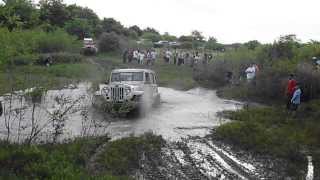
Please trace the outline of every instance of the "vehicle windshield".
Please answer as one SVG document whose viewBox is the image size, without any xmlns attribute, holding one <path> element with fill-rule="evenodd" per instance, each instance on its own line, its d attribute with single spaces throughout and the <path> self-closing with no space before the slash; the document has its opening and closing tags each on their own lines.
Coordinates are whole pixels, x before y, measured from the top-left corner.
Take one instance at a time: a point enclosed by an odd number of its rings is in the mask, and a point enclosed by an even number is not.
<svg viewBox="0 0 320 180">
<path fill-rule="evenodd" d="M 128 81 L 143 81 L 143 72 L 122 72 L 118 73 L 112 73 L 111 78 L 111 82 L 115 82 Z"/>
</svg>

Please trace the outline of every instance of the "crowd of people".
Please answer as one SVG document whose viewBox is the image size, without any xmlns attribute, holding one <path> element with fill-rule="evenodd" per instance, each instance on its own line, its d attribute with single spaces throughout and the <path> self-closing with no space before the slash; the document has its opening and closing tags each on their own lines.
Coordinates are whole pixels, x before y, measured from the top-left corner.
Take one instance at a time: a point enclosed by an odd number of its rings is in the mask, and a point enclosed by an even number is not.
<svg viewBox="0 0 320 180">
<path fill-rule="evenodd" d="M 143 64 L 152 65 L 155 63 L 157 56 L 157 54 L 155 50 L 153 49 L 144 50 L 136 49 L 126 49 L 123 54 L 123 63 L 131 63 L 136 62 L 139 64 Z"/>
<path fill-rule="evenodd" d="M 165 63 L 179 66 L 182 65 L 188 65 L 192 67 L 200 63 L 206 64 L 210 62 L 213 58 L 213 55 L 209 53 L 203 53 L 195 52 L 191 53 L 186 51 L 174 49 L 174 50 L 167 49 L 159 53 L 156 50 L 152 49 L 143 50 L 139 49 L 128 49 L 123 52 L 123 63 L 130 63 L 135 62 L 139 64 L 152 65 L 156 62 L 157 58 L 162 56 Z"/>
</svg>

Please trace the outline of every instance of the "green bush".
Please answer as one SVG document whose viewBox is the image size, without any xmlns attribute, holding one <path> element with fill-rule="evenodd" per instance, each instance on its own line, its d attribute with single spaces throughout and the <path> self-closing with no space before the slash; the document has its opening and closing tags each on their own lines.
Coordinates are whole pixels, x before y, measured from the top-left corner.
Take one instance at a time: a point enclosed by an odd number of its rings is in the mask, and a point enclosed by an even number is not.
<svg viewBox="0 0 320 180">
<path fill-rule="evenodd" d="M 13 57 L 10 64 L 12 65 L 19 66 L 29 65 L 35 62 L 36 62 L 36 61 L 39 57 L 35 55 L 19 55 L 21 56 Z"/>
<path fill-rule="evenodd" d="M 102 143 L 110 139 L 103 137 L 97 138 L 77 139 L 71 143 L 51 145 L 53 144 L 28 146 L 22 145 L 17 145 L 0 142 L 0 179 L 89 179 L 93 178 L 86 170 L 86 162 L 98 146 Z M 94 178 L 100 179 L 128 179 L 124 177 L 118 177 L 112 176 L 105 172 L 103 175 Z"/>
<path fill-rule="evenodd" d="M 40 30 L 18 30 L 10 32 L 4 28 L 0 28 L 0 64 L 11 64 L 12 59 L 18 64 L 29 64 L 27 60 L 35 54 L 41 53 L 45 53 L 67 51 L 74 51 L 79 52 L 81 45 L 80 41 L 77 41 L 75 37 L 69 35 L 65 32 L 61 30 L 57 30 L 52 32 L 47 33 Z M 33 57 L 29 60 L 32 61 Z"/>
<path fill-rule="evenodd" d="M 113 32 L 110 33 L 104 33 L 100 36 L 98 44 L 100 53 L 101 52 L 109 52 L 116 51 L 120 50 L 120 40 L 119 35 Z"/>
<path fill-rule="evenodd" d="M 148 133 L 140 137 L 131 137 L 122 139 L 117 141 L 113 141 L 109 143 L 104 154 L 100 158 L 100 163 L 105 167 L 106 171 L 111 173 L 113 175 L 130 175 L 135 170 L 139 168 L 139 161 L 144 153 L 147 156 L 154 156 L 154 153 L 159 153 L 165 142 L 161 136 L 156 136 L 150 133 Z"/>
<path fill-rule="evenodd" d="M 39 57 L 39 58 L 36 63 L 40 65 L 45 65 L 47 61 L 48 57 L 52 62 L 52 64 L 63 64 L 76 63 L 80 63 L 84 61 L 84 57 L 79 54 L 74 53 L 60 52 L 60 53 L 42 54 Z"/>
<path fill-rule="evenodd" d="M 38 53 L 51 53 L 55 52 L 74 51 L 79 52 L 80 50 L 81 45 L 80 41 L 77 41 L 76 37 L 71 36 L 66 33 L 65 31 L 61 30 L 57 30 L 57 31 L 46 33 L 41 33 L 37 38 L 37 46 L 36 48 Z"/>
<path fill-rule="evenodd" d="M 289 159 L 295 161 L 300 161 L 304 158 L 302 153 L 301 153 L 304 147 L 315 148 L 315 147 L 320 148 L 320 142 L 318 139 L 320 131 L 319 121 L 314 114 L 307 113 L 302 119 L 298 118 L 294 118 L 285 111 L 278 108 L 258 108 L 256 109 L 242 110 L 232 113 L 232 119 L 236 120 L 236 121 L 220 126 L 217 130 L 218 136 L 243 148 L 252 150 L 256 152 L 272 154 L 272 155 Z M 309 112 L 315 110 L 316 112 L 311 113 L 320 113 L 319 109 L 315 109 L 319 106 L 319 102 L 315 102 L 305 106 L 302 106 L 301 111 L 307 112 L 305 111 L 309 108 Z M 310 111 L 310 108 L 314 109 Z"/>
</svg>

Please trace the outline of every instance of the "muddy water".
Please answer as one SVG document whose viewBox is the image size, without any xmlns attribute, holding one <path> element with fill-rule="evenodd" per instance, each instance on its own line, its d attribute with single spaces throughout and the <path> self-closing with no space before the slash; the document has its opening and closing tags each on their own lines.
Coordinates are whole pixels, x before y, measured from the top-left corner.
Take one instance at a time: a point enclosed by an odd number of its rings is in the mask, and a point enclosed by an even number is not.
<svg viewBox="0 0 320 180">
<path fill-rule="evenodd" d="M 62 132 L 59 136 L 60 140 L 87 135 L 99 135 L 108 133 L 112 139 L 116 139 L 132 135 L 139 135 L 148 132 L 153 132 L 169 140 L 177 140 L 182 137 L 193 136 L 205 136 L 212 128 L 228 121 L 217 117 L 216 112 L 224 110 L 234 110 L 240 108 L 241 104 L 237 102 L 223 100 L 217 97 L 215 91 L 197 88 L 187 91 L 179 91 L 168 88 L 159 88 L 161 95 L 161 104 L 158 108 L 152 109 L 144 117 L 133 119 L 113 119 L 107 118 L 103 115 L 93 111 L 92 104 L 92 94 L 89 83 L 83 83 L 74 88 L 72 87 L 60 90 L 50 90 L 43 96 L 40 104 L 36 104 L 33 115 L 33 104 L 22 95 L 26 92 L 16 92 L 15 95 L 7 95 L 3 97 L 5 110 L 4 116 L 0 117 L 0 130 L 1 138 L 6 138 L 8 134 L 8 124 L 10 128 L 10 139 L 15 142 L 24 140 L 32 131 L 32 124 L 31 119 L 33 118 L 37 126 L 43 128 L 39 136 L 41 140 L 47 140 L 53 134 L 56 122 L 51 121 L 58 115 L 63 115 Z"/>
<path fill-rule="evenodd" d="M 114 138 L 119 138 L 133 134 L 140 134 L 151 131 L 162 136 L 167 139 L 172 140 L 177 140 L 182 137 L 193 136 L 204 136 L 214 127 L 226 122 L 228 120 L 222 119 L 217 117 L 216 113 L 223 110 L 234 110 L 240 108 L 241 104 L 236 102 L 223 100 L 217 97 L 215 91 L 198 88 L 187 91 L 179 91 L 168 88 L 159 88 L 161 95 L 161 105 L 156 109 L 154 109 L 145 117 L 134 120 L 130 120 L 111 123 L 109 128 L 111 136 Z"/>
</svg>

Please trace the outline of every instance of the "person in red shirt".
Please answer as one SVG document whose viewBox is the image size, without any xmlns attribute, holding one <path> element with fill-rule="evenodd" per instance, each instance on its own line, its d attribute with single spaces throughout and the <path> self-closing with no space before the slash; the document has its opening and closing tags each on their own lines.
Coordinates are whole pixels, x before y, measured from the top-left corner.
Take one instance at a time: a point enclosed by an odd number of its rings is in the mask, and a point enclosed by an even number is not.
<svg viewBox="0 0 320 180">
<path fill-rule="evenodd" d="M 286 95 L 287 100 L 286 103 L 287 103 L 286 106 L 288 110 L 290 110 L 291 104 L 291 100 L 295 90 L 296 84 L 297 86 L 297 81 L 294 79 L 294 75 L 292 74 L 290 74 L 289 79 L 287 84 Z"/>
</svg>

